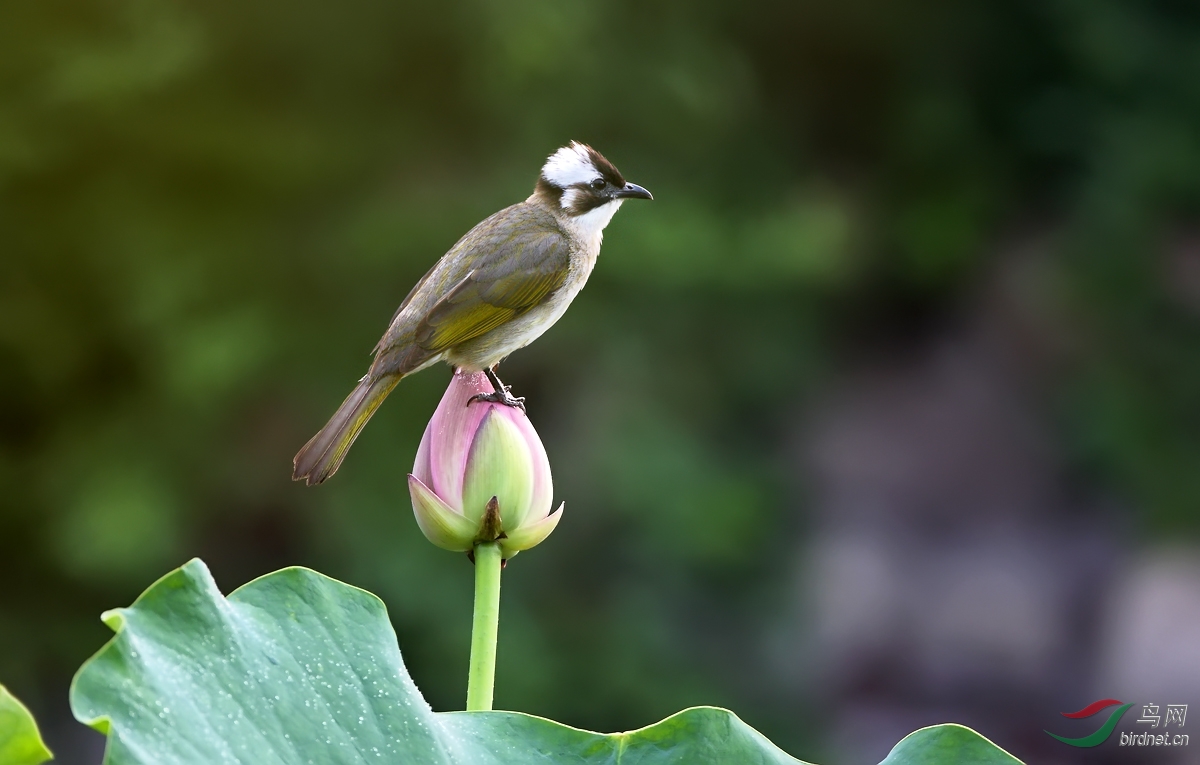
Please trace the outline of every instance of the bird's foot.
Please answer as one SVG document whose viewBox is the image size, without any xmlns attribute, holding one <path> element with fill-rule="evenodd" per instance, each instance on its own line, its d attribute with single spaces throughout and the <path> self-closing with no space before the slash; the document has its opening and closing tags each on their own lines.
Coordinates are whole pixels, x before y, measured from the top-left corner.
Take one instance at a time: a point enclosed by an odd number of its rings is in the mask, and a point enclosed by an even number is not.
<svg viewBox="0 0 1200 765">
<path fill-rule="evenodd" d="M 467 405 L 477 400 L 501 404 L 506 406 L 518 408 L 525 414 L 524 397 L 513 397 L 510 392 L 511 386 L 503 384 L 496 374 L 494 366 L 483 370 L 493 388 L 494 392 L 477 394 L 468 400 Z"/>
<path fill-rule="evenodd" d="M 519 408 L 523 413 L 526 412 L 525 405 L 525 397 L 513 397 L 510 392 L 512 386 L 504 385 L 501 389 L 491 393 L 481 393 L 473 396 L 468 400 L 467 405 L 477 401 L 495 403 L 511 407 Z"/>
</svg>

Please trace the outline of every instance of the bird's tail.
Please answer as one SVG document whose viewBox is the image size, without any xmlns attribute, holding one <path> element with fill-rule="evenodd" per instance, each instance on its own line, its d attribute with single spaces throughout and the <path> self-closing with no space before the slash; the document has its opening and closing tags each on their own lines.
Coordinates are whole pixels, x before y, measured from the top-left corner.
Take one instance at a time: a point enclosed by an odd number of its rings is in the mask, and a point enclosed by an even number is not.
<svg viewBox="0 0 1200 765">
<path fill-rule="evenodd" d="M 336 472 L 349 448 L 384 399 L 399 382 L 400 375 L 390 375 L 372 379 L 371 375 L 364 376 L 328 422 L 297 454 L 294 459 L 293 480 L 305 480 L 307 485 L 320 484 Z"/>
</svg>

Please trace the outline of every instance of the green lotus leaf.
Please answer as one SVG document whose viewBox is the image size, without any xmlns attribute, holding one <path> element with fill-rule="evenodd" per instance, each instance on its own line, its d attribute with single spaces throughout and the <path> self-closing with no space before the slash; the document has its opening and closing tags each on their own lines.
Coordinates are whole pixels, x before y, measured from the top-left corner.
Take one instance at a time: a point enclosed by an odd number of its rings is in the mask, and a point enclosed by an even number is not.
<svg viewBox="0 0 1200 765">
<path fill-rule="evenodd" d="M 898 743 L 880 765 L 932 765 L 936 763 L 956 763 L 960 765 L 1021 765 L 1020 761 L 995 745 L 989 740 L 967 727 L 955 724 L 943 724 L 920 729 L 908 735 Z"/>
<path fill-rule="evenodd" d="M 38 765 L 52 758 L 52 754 L 42 740 L 35 721 L 27 708 L 8 691 L 4 686 L 0 684 L 0 765 Z"/>
<path fill-rule="evenodd" d="M 685 762 L 794 765 L 799 763 L 729 711 L 710 707 L 688 709 L 649 727 L 627 733 L 597 734 L 516 712 L 432 712 L 404 667 L 383 603 L 372 594 L 303 568 L 290 568 L 262 577 L 223 598 L 202 561 L 194 560 L 155 583 L 131 607 L 105 613 L 104 619 L 118 634 L 78 671 L 70 692 L 75 717 L 109 736 L 104 765 L 158 765 L 169 764 L 322 765 L 361 763 L 469 763 L 473 765 L 543 763 L 648 765 Z M 995 756 L 978 762 L 1012 763 L 1012 759 L 978 735 L 954 725 L 959 745 Z M 924 750 L 910 746 L 915 755 L 897 763 L 960 762 L 951 746 Z"/>
</svg>

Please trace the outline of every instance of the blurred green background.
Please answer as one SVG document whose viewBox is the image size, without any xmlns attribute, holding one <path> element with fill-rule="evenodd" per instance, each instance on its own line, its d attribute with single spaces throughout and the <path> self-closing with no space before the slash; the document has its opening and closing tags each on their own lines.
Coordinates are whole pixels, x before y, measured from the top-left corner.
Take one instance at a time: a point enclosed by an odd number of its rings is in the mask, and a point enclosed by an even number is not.
<svg viewBox="0 0 1200 765">
<path fill-rule="evenodd" d="M 945 343 L 984 348 L 983 381 L 1003 380 L 1044 437 L 1045 512 L 1015 514 L 1028 529 L 1059 516 L 1101 535 L 1097 570 L 1111 572 L 1125 553 L 1195 538 L 1200 515 L 1200 6 L 1181 0 L 714 2 L 205 2 L 46 0 L 0 7 L 0 677 L 41 716 L 62 762 L 99 762 L 100 739 L 69 720 L 65 693 L 72 671 L 108 637 L 98 613 L 128 603 L 157 576 L 199 554 L 226 591 L 281 565 L 304 564 L 378 593 L 387 603 L 411 672 L 436 709 L 460 709 L 465 688 L 472 570 L 464 558 L 431 547 L 414 525 L 404 482 L 421 433 L 450 375 L 440 367 L 404 381 L 375 418 L 334 480 L 314 490 L 290 482 L 290 459 L 366 370 L 370 349 L 413 282 L 473 223 L 529 194 L 544 156 L 572 138 L 591 143 L 657 198 L 616 215 L 592 280 L 559 325 L 503 367 L 546 442 L 566 516 L 555 536 L 506 570 L 496 704 L 603 731 L 640 727 L 692 703 L 727 705 L 791 752 L 812 760 L 848 750 L 831 731 L 865 697 L 970 722 L 1025 757 L 1021 742 L 987 730 L 1026 708 L 980 689 L 917 692 L 868 672 L 841 685 L 821 681 L 820 614 L 803 605 L 826 588 L 803 573 L 831 517 L 810 435 L 832 398 L 877 382 Z M 917 537 L 941 539 L 992 491 L 975 482 Z M 1084 693 L 1083 669 L 1037 690 L 1055 713 Z M 912 474 L 932 492 L 956 477 Z"/>
</svg>

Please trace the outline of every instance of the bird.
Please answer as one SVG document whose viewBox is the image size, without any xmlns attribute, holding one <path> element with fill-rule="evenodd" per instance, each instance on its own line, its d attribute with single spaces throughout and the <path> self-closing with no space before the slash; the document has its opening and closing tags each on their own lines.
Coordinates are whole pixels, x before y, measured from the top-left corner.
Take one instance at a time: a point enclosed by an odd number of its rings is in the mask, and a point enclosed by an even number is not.
<svg viewBox="0 0 1200 765">
<path fill-rule="evenodd" d="M 388 328 L 374 348 L 372 365 L 325 426 L 302 447 L 293 460 L 293 480 L 316 486 L 336 473 L 352 444 L 377 409 L 402 378 L 443 361 L 459 372 L 485 372 L 494 392 L 477 396 L 466 404 L 479 399 L 524 409 L 524 398 L 514 397 L 495 372 L 500 361 L 537 339 L 560 318 L 586 282 L 596 264 L 605 228 L 626 199 L 654 199 L 649 190 L 627 181 L 612 163 L 590 146 L 574 140 L 546 158 L 531 196 L 486 218 L 461 237 L 413 287 L 394 314 Z"/>
</svg>

